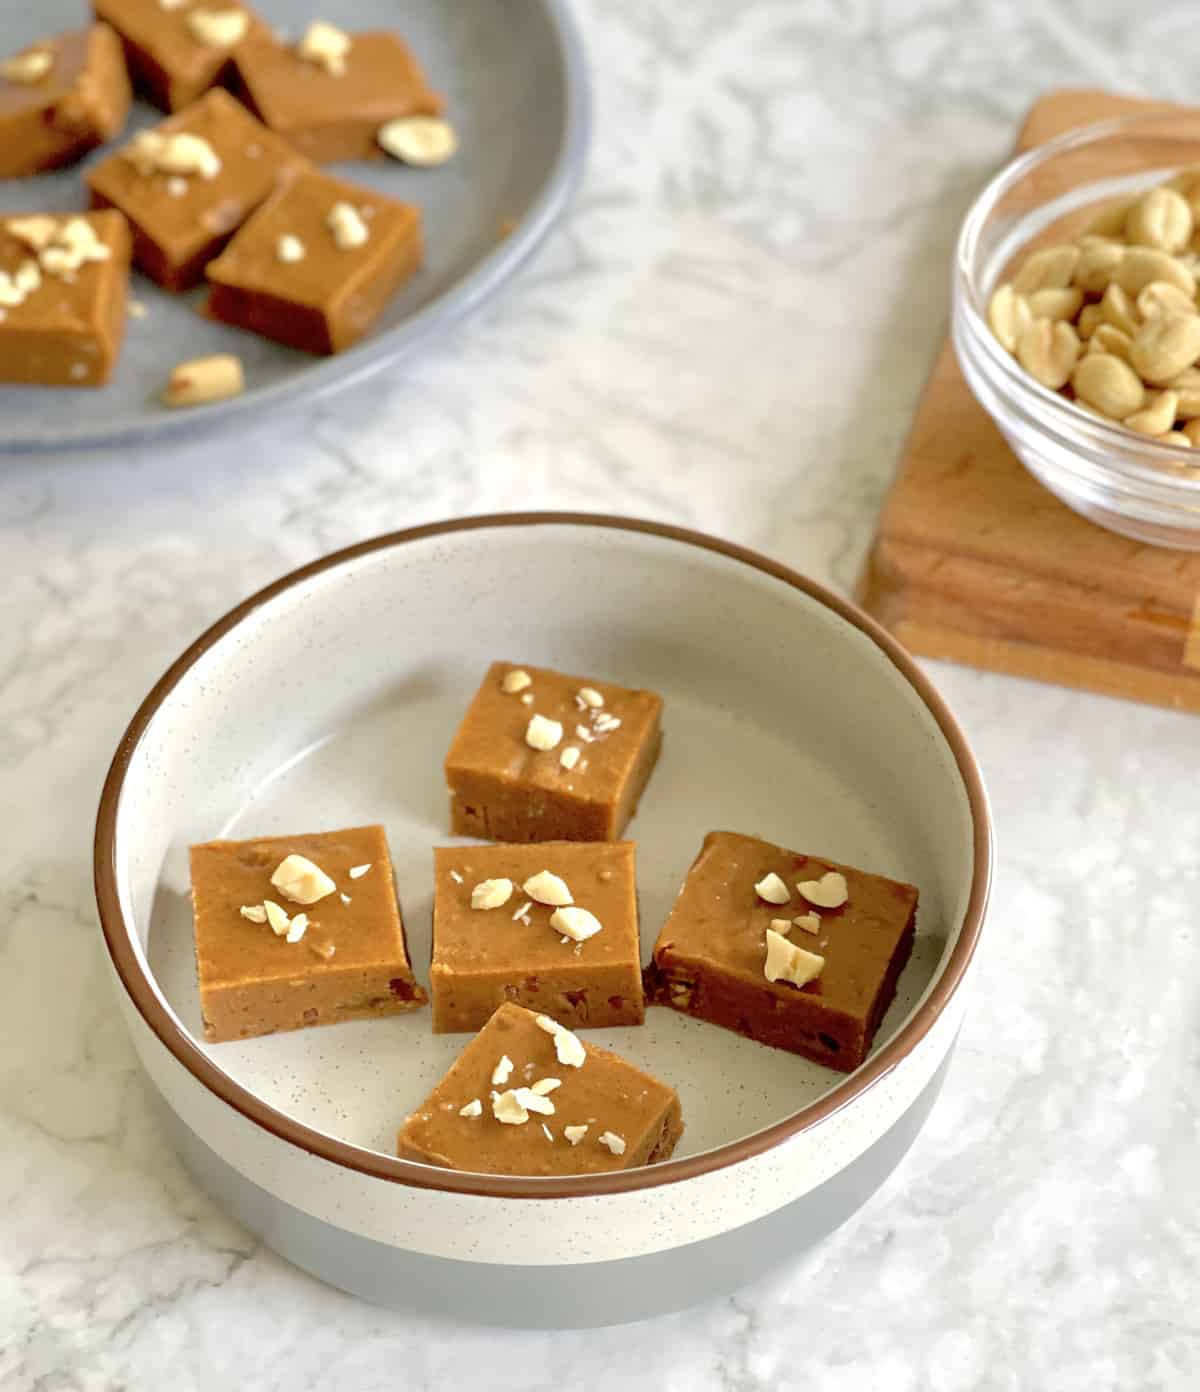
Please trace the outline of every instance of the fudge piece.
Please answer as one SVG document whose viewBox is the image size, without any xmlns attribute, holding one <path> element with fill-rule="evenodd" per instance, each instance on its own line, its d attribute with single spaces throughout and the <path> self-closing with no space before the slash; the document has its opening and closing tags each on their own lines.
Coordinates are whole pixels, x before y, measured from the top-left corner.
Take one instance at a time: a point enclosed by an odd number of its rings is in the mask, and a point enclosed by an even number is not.
<svg viewBox="0 0 1200 1392">
<path fill-rule="evenodd" d="M 182 291 L 201 281 L 205 266 L 216 256 L 243 222 L 276 188 L 302 168 L 304 163 L 286 143 L 263 127 L 228 92 L 213 90 L 190 108 L 137 135 L 132 142 L 93 168 L 87 176 L 93 208 L 117 207 L 126 214 L 132 226 L 135 265 L 169 291 Z"/>
<path fill-rule="evenodd" d="M 651 1000 L 848 1073 L 864 1060 L 913 944 L 918 892 L 914 887 L 816 857 L 801 855 L 758 839 L 726 832 L 709 833 L 656 943 L 646 983 Z"/>
<path fill-rule="evenodd" d="M 669 1158 L 684 1130 L 679 1100 L 674 1090 L 613 1053 L 588 1044 L 550 1018 L 509 1003 L 499 1007 L 418 1110 L 408 1117 L 398 1135 L 397 1152 L 400 1157 L 456 1170 L 515 1175 L 579 1175 L 629 1169 Z"/>
<path fill-rule="evenodd" d="M 495 662 L 489 669 L 462 722 L 445 761 L 453 833 L 489 840 L 514 842 L 616 840 L 635 811 L 660 752 L 662 700 L 658 695 L 543 669 Z"/>
<path fill-rule="evenodd" d="M 431 984 L 434 1032 L 474 1031 L 482 1027 L 499 1004 L 509 1000 L 552 1016 L 571 1028 L 640 1024 L 645 1020 L 633 843 L 552 842 L 529 846 L 497 845 L 436 849 Z"/>
<path fill-rule="evenodd" d="M 0 177 L 22 177 L 63 167 L 117 136 L 125 125 L 131 102 L 130 84 L 118 38 L 106 24 L 96 24 L 86 29 L 64 33 L 38 43 L 0 63 Z"/>
<path fill-rule="evenodd" d="M 424 253 L 419 209 L 313 170 L 305 170 L 281 188 L 253 216 L 206 271 L 212 288 L 206 311 L 213 317 L 313 354 L 332 354 L 348 348 L 364 335 L 399 288 L 416 270 Z"/>
<path fill-rule="evenodd" d="M 0 219 L 0 382 L 32 385 L 94 387 L 108 382 L 119 357 L 124 337 L 130 265 L 130 233 L 124 217 L 114 211 L 89 214 L 52 215 L 38 214 Z"/>
<path fill-rule="evenodd" d="M 210 89 L 224 83 L 233 75 L 232 62 L 246 42 L 271 35 L 269 27 L 241 0 L 92 0 L 96 17 L 109 23 L 122 40 L 129 69 L 139 90 L 161 109 L 172 112 L 188 106 Z"/>
<path fill-rule="evenodd" d="M 316 24 L 296 46 L 260 39 L 241 45 L 236 56 L 237 93 L 268 127 L 287 138 L 302 154 L 317 162 L 380 158 L 382 153 L 375 136 L 392 119 L 417 115 L 437 116 L 445 106 L 440 96 L 431 89 L 413 54 L 397 34 L 381 31 L 347 35 L 329 25 Z"/>
<path fill-rule="evenodd" d="M 417 1008 L 427 1000 L 411 969 L 384 828 L 373 825 L 323 833 L 200 844 L 191 848 L 191 879 L 199 991 L 205 1039 L 226 1041 L 344 1020 L 388 1015 Z"/>
</svg>

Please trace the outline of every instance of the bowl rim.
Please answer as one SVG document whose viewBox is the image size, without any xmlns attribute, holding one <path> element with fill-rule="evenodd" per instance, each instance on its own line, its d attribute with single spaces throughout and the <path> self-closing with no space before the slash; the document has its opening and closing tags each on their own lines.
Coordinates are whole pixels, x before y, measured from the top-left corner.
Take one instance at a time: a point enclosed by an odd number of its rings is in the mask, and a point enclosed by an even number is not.
<svg viewBox="0 0 1200 1392">
<path fill-rule="evenodd" d="M 1058 428 L 1069 434 L 1089 436 L 1114 453 L 1145 455 L 1144 459 L 1123 458 L 1099 461 L 1117 475 L 1189 494 L 1200 489 L 1200 469 L 1194 479 L 1174 472 L 1191 452 L 1179 445 L 1136 434 L 1116 420 L 1101 419 L 1036 380 L 997 342 L 987 322 L 987 300 L 975 271 L 975 248 L 984 225 L 1003 197 L 1033 170 L 1058 155 L 1145 126 L 1194 117 L 1200 127 L 1200 112 L 1172 108 L 1124 114 L 1089 122 L 1013 155 L 988 181 L 969 206 L 956 239 L 953 260 L 955 300 L 960 303 L 975 340 L 983 343 L 992 377 L 1033 416 L 1044 414 Z M 1041 420 L 1038 429 L 1048 428 Z"/>
<path fill-rule="evenodd" d="M 119 742 L 102 789 L 94 833 L 94 887 L 102 931 L 113 968 L 125 992 L 158 1042 L 202 1087 L 257 1126 L 314 1157 L 376 1179 L 422 1189 L 508 1199 L 595 1197 L 655 1188 L 709 1174 L 758 1155 L 827 1120 L 895 1069 L 929 1033 L 962 982 L 979 941 L 990 891 L 993 851 L 991 818 L 981 773 L 962 729 L 931 682 L 901 645 L 861 610 L 826 587 L 757 552 L 708 534 L 651 520 L 577 512 L 535 511 L 476 515 L 420 525 L 361 541 L 293 570 L 236 605 L 192 642 L 151 688 Z M 589 528 L 654 538 L 719 555 L 780 581 L 817 602 L 869 638 L 912 687 L 937 724 L 951 752 L 968 799 L 974 840 L 971 888 L 961 930 L 951 954 L 922 1004 L 883 1048 L 813 1103 L 761 1130 L 696 1155 L 636 1169 L 581 1177 L 492 1176 L 441 1169 L 385 1155 L 324 1134 L 270 1106 L 219 1068 L 167 1011 L 133 951 L 134 929 L 125 919 L 117 888 L 116 831 L 123 788 L 133 757 L 159 710 L 191 668 L 226 635 L 268 603 L 314 577 L 375 553 L 459 532 L 547 526 Z"/>
</svg>

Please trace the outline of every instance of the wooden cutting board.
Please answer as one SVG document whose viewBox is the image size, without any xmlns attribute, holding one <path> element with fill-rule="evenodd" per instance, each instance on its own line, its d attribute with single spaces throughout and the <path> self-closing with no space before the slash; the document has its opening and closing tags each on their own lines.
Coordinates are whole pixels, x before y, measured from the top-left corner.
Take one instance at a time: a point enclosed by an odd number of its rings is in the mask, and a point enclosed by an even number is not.
<svg viewBox="0 0 1200 1392">
<path fill-rule="evenodd" d="M 1149 547 L 1106 531 L 1071 512 L 1027 473 L 968 389 L 948 339 L 929 379 L 859 587 L 860 601 L 910 649 L 919 654 L 1200 713 L 1200 554 Z M 1158 104 L 1091 91 L 1061 91 L 1040 99 L 1027 118 L 1017 145 L 1026 149 L 1081 124 L 1130 111 L 1164 109 Z"/>
</svg>

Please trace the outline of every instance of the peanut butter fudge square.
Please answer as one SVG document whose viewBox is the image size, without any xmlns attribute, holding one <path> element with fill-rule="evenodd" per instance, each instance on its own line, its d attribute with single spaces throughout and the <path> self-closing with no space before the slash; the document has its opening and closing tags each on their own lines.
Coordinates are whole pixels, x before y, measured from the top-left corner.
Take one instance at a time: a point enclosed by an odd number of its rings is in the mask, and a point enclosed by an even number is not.
<svg viewBox="0 0 1200 1392">
<path fill-rule="evenodd" d="M 389 850 L 382 826 L 373 825 L 323 833 L 200 844 L 191 849 L 192 896 L 199 988 L 205 1038 L 226 1041 L 338 1021 L 388 1015 L 420 1007 L 427 998 L 411 972 Z"/>
<path fill-rule="evenodd" d="M 116 212 L 67 215 L 34 214 L 0 220 L 0 382 L 52 386 L 96 387 L 110 380 L 120 354 L 124 336 L 130 264 L 130 233 L 124 217 Z"/>
<path fill-rule="evenodd" d="M 349 34 L 325 22 L 312 23 L 296 45 L 288 45 L 263 37 L 241 46 L 236 61 L 239 94 L 267 126 L 289 140 L 300 152 L 317 163 L 380 158 L 382 153 L 375 137 L 390 120 L 417 115 L 436 116 L 444 109 L 441 97 L 432 91 L 415 57 L 399 36 L 386 30 Z"/>
<path fill-rule="evenodd" d="M 445 770 L 451 804 L 451 825 L 454 833 L 493 841 L 536 842 L 555 840 L 595 841 L 617 839 L 635 812 L 660 752 L 662 699 L 657 694 L 539 668 L 495 662 L 489 669 L 464 718 L 446 758 Z"/>
<path fill-rule="evenodd" d="M 0 62 L 0 177 L 23 177 L 72 164 L 96 147 L 116 137 L 124 127 L 131 104 L 130 84 L 118 38 L 106 24 L 49 37 Z"/>
<path fill-rule="evenodd" d="M 93 8 L 98 19 L 107 21 L 121 37 L 129 69 L 139 90 L 164 111 L 177 111 L 193 103 L 208 90 L 232 77 L 232 61 L 246 40 L 270 35 L 269 27 L 241 0 L 93 0 Z"/>
<path fill-rule="evenodd" d="M 651 1000 L 841 1071 L 850 1072 L 864 1060 L 912 949 L 918 896 L 916 887 L 730 832 L 712 832 L 706 838 L 656 944 L 646 982 Z"/>
<path fill-rule="evenodd" d="M 670 1158 L 684 1128 L 676 1091 L 613 1053 L 588 1044 L 548 1016 L 505 1003 L 496 1012 L 417 1111 L 408 1116 L 398 1135 L 398 1156 L 456 1170 L 509 1175 L 581 1175 L 629 1169 Z"/>
<path fill-rule="evenodd" d="M 507 1000 L 553 1016 L 572 1028 L 641 1024 L 644 1016 L 633 843 L 551 842 L 528 846 L 499 845 L 436 849 L 431 988 L 434 1032 L 474 1031 L 482 1027 L 498 1006 Z"/>
<path fill-rule="evenodd" d="M 212 289 L 207 308 L 211 317 L 311 353 L 332 355 L 360 340 L 422 261 L 423 249 L 420 211 L 415 207 L 313 170 L 304 170 L 277 191 L 240 230 L 221 256 L 206 268 Z"/>
<path fill-rule="evenodd" d="M 204 270 L 253 211 L 281 184 L 305 166 L 288 144 L 270 132 L 226 92 L 214 89 L 190 108 L 139 134 L 127 145 L 92 169 L 87 176 L 93 208 L 118 208 L 130 221 L 134 239 L 134 262 L 145 274 L 170 291 L 184 291 L 202 280 Z"/>
</svg>

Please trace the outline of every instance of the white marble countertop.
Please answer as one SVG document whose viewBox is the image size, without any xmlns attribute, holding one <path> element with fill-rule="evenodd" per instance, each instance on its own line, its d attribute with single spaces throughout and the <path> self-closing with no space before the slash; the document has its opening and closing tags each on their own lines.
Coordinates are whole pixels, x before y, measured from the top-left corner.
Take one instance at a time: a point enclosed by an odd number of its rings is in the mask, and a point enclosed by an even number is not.
<svg viewBox="0 0 1200 1392">
<path fill-rule="evenodd" d="M 726 1301 L 619 1332 L 534 1334 L 453 1328 L 372 1309 L 300 1275 L 223 1217 L 181 1170 L 152 1119 L 104 977 L 90 886 L 89 841 L 96 792 L 116 740 L 140 696 L 190 638 L 241 596 L 298 563 L 381 530 L 469 511 L 539 506 L 626 511 L 718 531 L 846 588 L 853 579 L 947 314 L 948 251 L 965 205 L 1012 140 L 1018 118 L 1037 92 L 1063 82 L 1193 96 L 1200 32 L 1184 0 L 1128 3 L 736 0 L 607 0 L 584 15 L 598 87 L 595 157 L 575 213 L 505 299 L 411 367 L 248 438 L 178 452 L 0 464 L 0 1379 L 3 1389 L 177 1388 L 633 1389 L 840 1392 L 1100 1392 L 1200 1386 L 1200 963 L 1196 719 L 931 663 L 974 743 L 994 796 L 1000 865 L 978 987 L 941 1102 L 908 1159 L 881 1192 L 820 1249 Z"/>
</svg>

